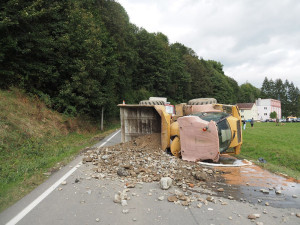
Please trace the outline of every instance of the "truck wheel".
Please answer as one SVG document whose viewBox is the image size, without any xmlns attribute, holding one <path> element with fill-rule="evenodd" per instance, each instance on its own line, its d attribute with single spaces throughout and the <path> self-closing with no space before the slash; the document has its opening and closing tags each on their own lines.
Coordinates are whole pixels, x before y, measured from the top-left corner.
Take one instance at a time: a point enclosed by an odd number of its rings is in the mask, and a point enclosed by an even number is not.
<svg viewBox="0 0 300 225">
<path fill-rule="evenodd" d="M 164 102 L 162 101 L 158 101 L 146 100 L 142 100 L 144 101 L 140 101 L 139 104 L 140 105 L 164 105 Z"/>
<path fill-rule="evenodd" d="M 188 100 L 188 105 L 201 105 L 212 104 L 216 104 L 217 102 L 218 101 L 214 98 L 199 98 L 197 99 L 193 99 L 189 101 Z"/>
</svg>

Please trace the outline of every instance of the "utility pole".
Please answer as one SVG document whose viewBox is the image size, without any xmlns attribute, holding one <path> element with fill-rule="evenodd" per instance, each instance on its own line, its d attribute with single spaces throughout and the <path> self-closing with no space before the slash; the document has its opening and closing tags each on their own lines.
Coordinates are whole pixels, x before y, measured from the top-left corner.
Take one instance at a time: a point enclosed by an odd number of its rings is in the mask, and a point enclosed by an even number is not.
<svg viewBox="0 0 300 225">
<path fill-rule="evenodd" d="M 104 107 L 102 107 L 101 121 L 101 131 L 103 131 L 103 123 L 104 111 Z"/>
</svg>

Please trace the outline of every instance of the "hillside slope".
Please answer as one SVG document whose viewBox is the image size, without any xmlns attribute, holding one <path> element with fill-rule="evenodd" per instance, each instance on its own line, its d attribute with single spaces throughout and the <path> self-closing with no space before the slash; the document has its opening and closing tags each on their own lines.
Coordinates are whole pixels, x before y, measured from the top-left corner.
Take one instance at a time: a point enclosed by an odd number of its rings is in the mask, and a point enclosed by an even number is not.
<svg viewBox="0 0 300 225">
<path fill-rule="evenodd" d="M 9 91 L 0 90 L 0 211 L 23 196 L 39 184 L 47 177 L 44 175 L 56 170 L 73 156 L 77 154 L 84 147 L 93 144 L 94 136 L 98 133 L 96 126 L 90 122 L 78 119 L 67 118 L 58 113 L 48 109 L 38 98 L 26 96 L 21 90 L 14 89 Z"/>
</svg>

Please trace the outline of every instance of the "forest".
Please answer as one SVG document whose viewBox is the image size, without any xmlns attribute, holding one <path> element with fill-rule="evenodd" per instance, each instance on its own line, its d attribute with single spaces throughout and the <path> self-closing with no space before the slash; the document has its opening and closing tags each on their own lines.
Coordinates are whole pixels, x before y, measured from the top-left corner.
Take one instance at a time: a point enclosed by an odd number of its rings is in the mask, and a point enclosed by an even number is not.
<svg viewBox="0 0 300 225">
<path fill-rule="evenodd" d="M 136 103 L 151 96 L 159 96 L 166 97 L 174 104 L 187 101 L 194 98 L 209 97 L 215 97 L 220 103 L 233 104 L 240 102 L 254 102 L 257 97 L 278 99 L 282 100 L 283 115 L 300 115 L 300 91 L 292 82 L 279 80 L 273 81 L 266 77 L 260 90 L 249 83 L 239 85 L 235 80 L 224 73 L 222 63 L 212 60 L 206 60 L 199 56 L 190 48 L 180 43 L 169 43 L 168 37 L 162 33 L 150 33 L 146 30 L 130 23 L 128 14 L 118 2 L 111 0 L 3 0 L 0 4 L 0 88 L 5 90 L 15 86 L 34 96 L 38 97 L 50 108 L 70 116 L 86 115 L 93 118 L 98 118 L 103 107 L 107 118 L 118 116 L 118 108 L 115 106 L 124 100 L 128 103 Z"/>
</svg>

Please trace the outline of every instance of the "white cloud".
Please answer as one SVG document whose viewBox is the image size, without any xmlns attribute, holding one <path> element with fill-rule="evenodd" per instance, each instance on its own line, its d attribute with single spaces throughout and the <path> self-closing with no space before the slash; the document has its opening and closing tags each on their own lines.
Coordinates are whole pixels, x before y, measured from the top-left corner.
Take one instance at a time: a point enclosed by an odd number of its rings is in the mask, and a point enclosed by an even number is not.
<svg viewBox="0 0 300 225">
<path fill-rule="evenodd" d="M 124 7 L 130 17 L 130 21 L 140 27 L 144 28 L 150 32 L 161 32 L 167 35 L 171 43 L 179 42 L 191 48 L 196 52 L 198 56 L 208 59 L 219 61 L 224 65 L 224 70 L 227 75 L 234 78 L 240 84 L 247 81 L 260 88 L 265 76 L 274 80 L 280 78 L 283 80 L 287 79 L 292 82 L 300 88 L 300 1 L 296 0 L 172 0 L 154 0 L 150 1 L 142 0 L 119 0 L 120 4 Z"/>
</svg>

